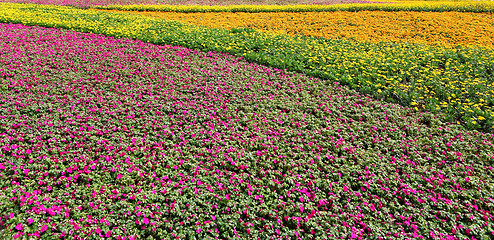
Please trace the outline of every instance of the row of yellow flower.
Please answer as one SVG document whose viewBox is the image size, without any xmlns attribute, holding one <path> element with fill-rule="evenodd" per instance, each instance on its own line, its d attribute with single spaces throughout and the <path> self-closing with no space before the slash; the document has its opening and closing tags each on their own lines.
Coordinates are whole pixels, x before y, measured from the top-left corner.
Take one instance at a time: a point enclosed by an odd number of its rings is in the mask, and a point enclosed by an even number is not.
<svg viewBox="0 0 494 240">
<path fill-rule="evenodd" d="M 335 11 L 362 11 L 366 10 L 371 11 L 375 10 L 386 11 L 436 11 L 440 12 L 445 11 L 476 12 L 494 12 L 494 2 L 488 1 L 464 1 L 460 2 L 442 1 L 419 1 L 417 2 L 403 2 L 399 4 L 391 3 L 386 4 L 378 3 L 360 4 L 362 3 L 326 5 L 241 5 L 219 6 L 195 5 L 120 5 L 96 6 L 97 9 L 135 11 L 152 11 L 175 12 L 312 12 Z"/>
<path fill-rule="evenodd" d="M 454 48 L 439 46 L 422 45 L 403 43 L 372 43 L 288 35 L 257 31 L 247 28 L 236 28 L 229 30 L 218 28 L 214 29 L 195 25 L 132 14 L 123 14 L 84 10 L 67 7 L 0 3 L 0 22 L 13 22 L 34 25 L 71 29 L 79 31 L 99 33 L 112 36 L 134 38 L 153 43 L 178 45 L 210 51 L 228 52 L 270 66 L 303 72 L 311 75 L 342 82 L 365 93 L 405 105 L 410 105 L 418 110 L 425 109 L 435 112 L 445 113 L 445 118 L 450 121 L 458 121 L 471 128 L 490 129 L 494 126 L 494 79 L 494 53 L 493 49 L 462 47 Z"/>
<path fill-rule="evenodd" d="M 222 28 L 226 29 L 247 27 L 259 30 L 291 35 L 300 35 L 338 39 L 353 39 L 358 41 L 381 42 L 407 42 L 424 44 L 435 44 L 445 46 L 462 45 L 466 46 L 473 45 L 485 46 L 490 48 L 494 47 L 494 13 L 448 12 L 399 12 L 367 11 L 353 12 L 339 11 L 337 12 L 298 12 L 294 13 L 282 12 L 263 12 L 259 13 L 231 12 L 182 13 L 178 12 L 126 12 L 140 15 L 179 21 L 187 23 L 205 26 L 211 28 Z M 114 12 L 126 13 L 124 11 L 108 10 Z"/>
</svg>

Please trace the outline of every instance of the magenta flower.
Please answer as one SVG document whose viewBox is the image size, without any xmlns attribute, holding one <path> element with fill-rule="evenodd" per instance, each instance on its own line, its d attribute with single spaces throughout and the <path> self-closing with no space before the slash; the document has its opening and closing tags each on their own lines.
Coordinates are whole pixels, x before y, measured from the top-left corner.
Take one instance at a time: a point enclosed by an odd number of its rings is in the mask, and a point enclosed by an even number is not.
<svg viewBox="0 0 494 240">
<path fill-rule="evenodd" d="M 25 228 L 24 227 L 23 225 L 19 223 L 19 224 L 16 225 L 15 229 L 19 230 L 17 231 L 21 231 Z"/>
<path fill-rule="evenodd" d="M 38 230 L 16 224 L 9 226 L 21 238 L 35 238 L 53 228 L 54 239 L 65 236 L 76 239 L 99 237 L 137 239 L 159 230 L 176 238 L 186 238 L 182 232 L 196 225 L 196 233 L 212 233 L 216 236 L 246 238 L 255 233 L 277 235 L 268 237 L 283 239 L 296 233 L 302 239 L 314 239 L 316 234 L 326 239 L 355 237 L 365 239 L 382 234 L 383 239 L 431 236 L 447 238 L 455 221 L 450 216 L 477 222 L 483 229 L 471 229 L 471 234 L 489 231 L 493 214 L 489 207 L 494 201 L 489 193 L 494 137 L 490 134 L 465 131 L 415 115 L 405 108 L 360 95 L 330 81 L 283 70 L 264 67 L 222 53 L 197 51 L 175 46 L 159 46 L 135 40 L 16 24 L 0 24 L 0 140 L 0 170 L 5 198 L 17 211 L 0 216 L 1 225 L 27 219 L 28 225 L 43 226 Z M 222 232 L 217 221 L 231 221 L 233 232 Z M 435 224 L 434 234 L 420 219 L 427 219 Z M 381 229 L 389 229 L 390 233 L 372 232 L 371 225 Z M 453 227 L 457 233 L 464 234 L 467 230 Z"/>
</svg>

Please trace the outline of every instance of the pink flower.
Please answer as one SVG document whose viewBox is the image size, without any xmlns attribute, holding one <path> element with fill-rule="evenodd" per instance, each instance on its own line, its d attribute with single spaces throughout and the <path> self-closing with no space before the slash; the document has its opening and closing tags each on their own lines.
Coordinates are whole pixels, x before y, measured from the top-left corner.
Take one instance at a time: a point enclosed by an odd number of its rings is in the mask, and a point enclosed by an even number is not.
<svg viewBox="0 0 494 240">
<path fill-rule="evenodd" d="M 15 228 L 20 231 L 22 231 L 24 229 L 23 225 L 19 223 L 20 224 L 17 224 Z"/>
<path fill-rule="evenodd" d="M 199 233 L 203 230 L 200 228 L 199 228 L 195 231 L 198 233 Z"/>
<path fill-rule="evenodd" d="M 109 230 L 105 235 L 105 237 L 109 238 L 111 235 L 111 230 Z"/>
<path fill-rule="evenodd" d="M 149 219 L 145 217 L 143 220 L 144 225 L 145 224 L 148 224 L 149 223 Z"/>
<path fill-rule="evenodd" d="M 33 223 L 34 220 L 32 218 L 28 218 L 28 223 L 29 225 Z"/>
<path fill-rule="evenodd" d="M 45 232 L 48 228 L 48 227 L 46 224 L 42 226 L 40 230 L 41 233 Z"/>
</svg>

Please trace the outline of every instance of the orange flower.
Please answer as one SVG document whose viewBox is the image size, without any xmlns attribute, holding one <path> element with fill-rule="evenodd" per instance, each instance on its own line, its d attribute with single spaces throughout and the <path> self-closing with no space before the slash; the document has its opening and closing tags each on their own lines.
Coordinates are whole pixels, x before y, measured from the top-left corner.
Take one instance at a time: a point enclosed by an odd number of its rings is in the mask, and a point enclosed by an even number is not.
<svg viewBox="0 0 494 240">
<path fill-rule="evenodd" d="M 338 39 L 352 39 L 357 41 L 382 42 L 406 42 L 448 46 L 461 45 L 465 46 L 472 45 L 484 46 L 494 48 L 494 13 L 448 12 L 423 12 L 401 11 L 396 12 L 376 11 L 360 11 L 356 12 L 338 11 L 336 12 L 264 12 L 256 13 L 234 12 L 181 13 L 173 12 L 127 12 L 129 13 L 173 20 L 200 25 L 212 28 L 223 28 L 228 29 L 232 28 L 249 27 L 257 30 L 292 35 L 302 35 Z"/>
</svg>

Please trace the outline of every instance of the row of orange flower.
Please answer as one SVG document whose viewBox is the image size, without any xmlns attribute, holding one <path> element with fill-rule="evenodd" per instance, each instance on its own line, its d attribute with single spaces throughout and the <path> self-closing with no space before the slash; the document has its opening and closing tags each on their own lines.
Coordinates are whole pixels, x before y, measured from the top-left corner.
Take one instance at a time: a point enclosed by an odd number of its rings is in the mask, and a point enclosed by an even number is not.
<svg viewBox="0 0 494 240">
<path fill-rule="evenodd" d="M 291 35 L 302 35 L 338 39 L 353 39 L 358 41 L 381 42 L 407 42 L 432 44 L 445 46 L 464 45 L 476 45 L 494 47 L 494 13 L 448 12 L 404 12 L 366 11 L 352 12 L 338 11 L 334 12 L 266 12 L 255 13 L 235 12 L 202 12 L 191 13 L 169 12 L 131 12 L 137 14 L 201 25 L 212 28 L 222 28 L 226 29 L 247 27 L 262 31 L 274 32 Z"/>
</svg>

